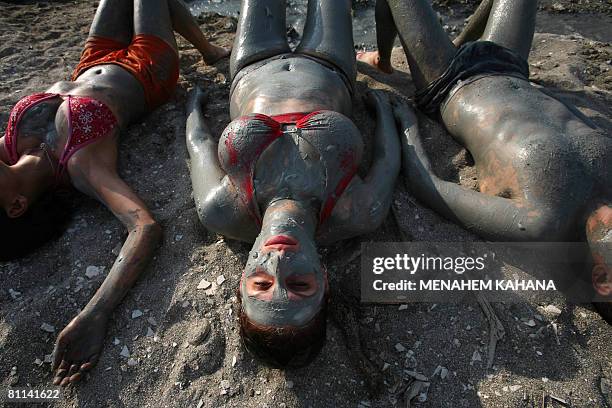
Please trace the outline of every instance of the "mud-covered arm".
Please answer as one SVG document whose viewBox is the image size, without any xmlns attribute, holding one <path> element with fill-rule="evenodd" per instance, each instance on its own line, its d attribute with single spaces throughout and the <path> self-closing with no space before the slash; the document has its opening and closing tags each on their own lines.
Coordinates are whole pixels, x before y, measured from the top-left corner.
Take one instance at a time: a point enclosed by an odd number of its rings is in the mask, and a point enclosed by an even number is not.
<svg viewBox="0 0 612 408">
<path fill-rule="evenodd" d="M 113 311 L 119 304 L 144 271 L 148 263 L 152 259 L 161 240 L 162 234 L 160 226 L 156 223 L 144 204 L 125 182 L 119 178 L 115 170 L 116 150 L 114 143 L 107 143 L 105 147 L 98 147 L 101 159 L 95 156 L 81 157 L 81 163 L 72 167 L 69 161 L 70 176 L 77 188 L 93 196 L 106 205 L 126 227 L 128 235 L 115 262 L 100 287 L 85 307 L 59 334 L 54 348 L 52 368 L 55 372 L 54 383 L 64 385 L 79 381 L 84 373 L 92 368 L 99 358 L 104 341 L 107 322 Z"/>
<path fill-rule="evenodd" d="M 346 239 L 372 231 L 378 228 L 386 218 L 391 202 L 396 180 L 401 168 L 400 144 L 390 102 L 388 97 L 383 91 L 370 91 L 367 96 L 366 102 L 371 111 L 375 114 L 377 123 L 374 138 L 372 163 L 368 173 L 364 180 L 356 176 L 336 204 L 329 220 L 319 227 L 318 239 L 321 244 L 328 244 L 339 240 Z"/>
<path fill-rule="evenodd" d="M 400 130 L 402 149 L 402 164 L 403 174 L 410 190 L 418 199 L 448 219 L 457 223 L 477 234 L 489 239 L 513 241 L 556 240 L 557 232 L 551 219 L 552 214 L 548 213 L 542 208 L 535 208 L 517 201 L 495 196 L 490 196 L 438 178 L 434 173 L 421 141 L 417 117 L 411 106 L 404 102 L 394 102 L 394 111 Z"/>
<path fill-rule="evenodd" d="M 99 310 L 108 313 L 116 307 L 144 270 L 148 263 L 153 257 L 162 237 L 162 230 L 142 201 L 126 183 L 113 171 L 100 171 L 100 174 L 92 175 L 93 180 L 92 186 L 98 199 L 105 204 L 124 225 L 128 233 L 127 237 L 118 256 L 101 286 L 85 308 Z"/>
<path fill-rule="evenodd" d="M 234 239 L 250 242 L 257 236 L 258 230 L 240 200 L 224 171 L 220 166 L 218 156 L 218 145 L 205 122 L 203 111 L 205 96 L 202 90 L 196 88 L 190 93 L 187 105 L 186 141 L 190 159 L 191 176 L 194 198 L 199 219 L 207 229 Z"/>
</svg>

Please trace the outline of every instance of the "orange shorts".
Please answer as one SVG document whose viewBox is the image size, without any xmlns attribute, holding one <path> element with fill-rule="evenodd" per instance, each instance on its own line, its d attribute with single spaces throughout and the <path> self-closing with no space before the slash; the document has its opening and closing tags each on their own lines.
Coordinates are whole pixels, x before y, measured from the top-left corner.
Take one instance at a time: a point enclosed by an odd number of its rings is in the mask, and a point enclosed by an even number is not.
<svg viewBox="0 0 612 408">
<path fill-rule="evenodd" d="M 86 43 L 79 63 L 73 72 L 72 81 L 76 80 L 84 71 L 94 66 L 105 64 L 115 64 L 121 66 L 136 77 L 143 86 L 147 105 L 150 111 L 168 101 L 174 93 L 179 75 L 179 60 L 177 52 L 161 38 L 151 35 L 141 34 L 133 37 L 132 41 L 128 46 L 115 40 L 101 37 L 90 37 Z"/>
</svg>

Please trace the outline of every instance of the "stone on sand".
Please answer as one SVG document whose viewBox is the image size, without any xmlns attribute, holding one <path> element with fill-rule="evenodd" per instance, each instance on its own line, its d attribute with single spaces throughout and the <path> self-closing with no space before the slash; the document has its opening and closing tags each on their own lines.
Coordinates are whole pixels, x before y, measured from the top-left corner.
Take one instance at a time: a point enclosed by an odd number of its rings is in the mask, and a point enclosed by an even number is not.
<svg viewBox="0 0 612 408">
<path fill-rule="evenodd" d="M 85 276 L 86 274 L 87 278 L 92 279 L 100 274 L 100 268 L 96 266 L 91 265 L 86 268 Z"/>
<path fill-rule="evenodd" d="M 40 329 L 46 332 L 50 333 L 54 333 L 55 331 L 55 327 L 47 323 L 42 323 L 40 327 Z"/>
</svg>

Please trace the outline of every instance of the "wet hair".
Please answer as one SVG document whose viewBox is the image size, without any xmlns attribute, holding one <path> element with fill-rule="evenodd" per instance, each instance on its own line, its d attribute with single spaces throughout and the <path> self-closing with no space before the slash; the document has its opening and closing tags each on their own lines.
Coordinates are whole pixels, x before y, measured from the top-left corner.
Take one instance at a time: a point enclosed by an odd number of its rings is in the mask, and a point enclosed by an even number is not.
<svg viewBox="0 0 612 408">
<path fill-rule="evenodd" d="M 37 249 L 50 240 L 59 236 L 65 229 L 73 209 L 69 194 L 52 192 L 46 194 L 30 206 L 26 213 L 17 218 L 10 218 L 3 209 L 0 209 L 0 261 L 9 261 L 26 255 Z"/>
<path fill-rule="evenodd" d="M 241 305 L 241 296 L 238 290 L 239 314 L 240 334 L 245 348 L 260 361 L 273 368 L 299 368 L 307 365 L 315 359 L 325 344 L 328 295 L 326 294 L 320 310 L 306 325 L 299 327 L 285 327 L 261 325 L 254 322 L 248 318 Z"/>
</svg>

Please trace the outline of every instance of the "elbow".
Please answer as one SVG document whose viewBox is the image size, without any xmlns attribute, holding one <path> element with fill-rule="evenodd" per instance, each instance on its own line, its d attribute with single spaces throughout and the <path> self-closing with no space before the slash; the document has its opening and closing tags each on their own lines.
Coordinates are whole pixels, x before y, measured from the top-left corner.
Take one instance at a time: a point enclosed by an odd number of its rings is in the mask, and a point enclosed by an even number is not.
<svg viewBox="0 0 612 408">
<path fill-rule="evenodd" d="M 221 234 L 223 230 L 224 218 L 221 210 L 215 201 L 211 199 L 205 199 L 201 201 L 196 201 L 196 208 L 198 217 L 202 225 L 208 230 L 217 233 Z"/>
<path fill-rule="evenodd" d="M 152 219 L 149 221 L 137 224 L 129 233 L 137 233 L 141 236 L 149 241 L 151 245 L 156 247 L 161 243 L 163 236 L 163 230 L 160 224 Z"/>
</svg>

